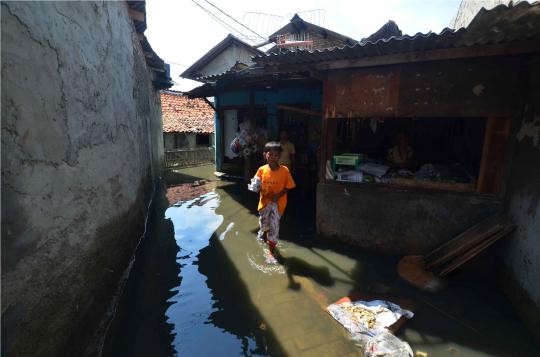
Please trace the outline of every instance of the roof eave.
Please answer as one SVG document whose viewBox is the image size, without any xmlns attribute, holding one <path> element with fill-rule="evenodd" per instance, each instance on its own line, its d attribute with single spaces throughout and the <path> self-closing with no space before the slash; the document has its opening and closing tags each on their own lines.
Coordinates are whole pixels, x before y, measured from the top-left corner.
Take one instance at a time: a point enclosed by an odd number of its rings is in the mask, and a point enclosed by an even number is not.
<svg viewBox="0 0 540 357">
<path fill-rule="evenodd" d="M 221 41 L 207 52 L 200 58 L 189 67 L 182 73 L 181 72 L 180 77 L 199 81 L 201 80 L 195 79 L 201 77 L 200 73 L 196 73 L 209 63 L 229 46 L 233 44 L 236 44 L 245 48 L 252 52 L 255 55 L 262 55 L 265 53 L 258 49 L 253 48 L 252 46 L 229 33 L 226 38 Z"/>
</svg>

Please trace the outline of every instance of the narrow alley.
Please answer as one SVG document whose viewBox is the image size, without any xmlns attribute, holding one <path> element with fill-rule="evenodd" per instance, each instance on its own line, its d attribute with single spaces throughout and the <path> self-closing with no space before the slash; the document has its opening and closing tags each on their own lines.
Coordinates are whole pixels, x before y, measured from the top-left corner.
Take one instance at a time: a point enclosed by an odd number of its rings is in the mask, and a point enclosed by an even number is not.
<svg viewBox="0 0 540 357">
<path fill-rule="evenodd" d="M 417 308 L 414 316 L 398 334 L 416 351 L 431 356 L 533 356 L 537 348 L 513 311 L 510 302 L 493 286 L 459 275 L 451 279 L 446 290 L 436 295 L 422 292 L 404 284 L 395 273 L 396 257 L 373 255 L 339 244 L 316 241 L 312 222 L 314 218 L 313 203 L 294 195 L 283 224 L 280 250 L 285 259 L 282 265 L 267 265 L 264 260 L 262 247 L 257 241 L 256 195 L 248 191 L 243 183 L 228 181 L 212 181 L 213 166 L 176 170 L 169 179 L 172 184 L 155 199 L 146 237 L 137 253 L 134 266 L 105 342 L 104 356 L 207 356 L 212 355 L 235 356 L 354 356 L 362 353 L 349 337 L 347 331 L 325 311 L 326 306 L 351 293 L 386 294 L 414 300 Z M 201 186 L 193 186 L 192 182 L 205 180 Z"/>
<path fill-rule="evenodd" d="M 1 357 L 16 357 L 322 356 L 341 357 L 540 356 L 540 0 L 235 1 L 217 0 L 163 1 L 1 1 L 1 40 Z"/>
</svg>

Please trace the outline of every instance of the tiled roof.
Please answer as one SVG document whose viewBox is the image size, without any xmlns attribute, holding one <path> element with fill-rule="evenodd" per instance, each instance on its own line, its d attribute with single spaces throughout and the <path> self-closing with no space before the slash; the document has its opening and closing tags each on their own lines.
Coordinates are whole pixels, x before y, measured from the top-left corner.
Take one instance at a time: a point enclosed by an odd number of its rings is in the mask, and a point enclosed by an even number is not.
<svg viewBox="0 0 540 357">
<path fill-rule="evenodd" d="M 370 42 L 362 42 L 354 45 L 314 51 L 302 50 L 291 51 L 279 54 L 272 53 L 256 56 L 252 59 L 259 64 L 289 64 L 302 65 L 319 62 L 341 60 L 347 60 L 429 50 L 455 48 L 508 43 L 522 41 L 532 41 L 540 39 L 540 2 L 531 3 L 521 2 L 513 7 L 501 5 L 489 10 L 481 9 L 466 29 L 453 30 L 446 28 L 439 34 L 431 33 L 423 34 L 419 33 L 413 36 L 395 36 Z"/>
<path fill-rule="evenodd" d="M 186 96 L 178 92 L 168 91 L 161 91 L 161 97 L 163 128 L 163 132 L 180 132 L 203 133 L 207 134 L 214 133 L 214 111 L 212 107 L 201 98 L 190 99 Z"/>
</svg>

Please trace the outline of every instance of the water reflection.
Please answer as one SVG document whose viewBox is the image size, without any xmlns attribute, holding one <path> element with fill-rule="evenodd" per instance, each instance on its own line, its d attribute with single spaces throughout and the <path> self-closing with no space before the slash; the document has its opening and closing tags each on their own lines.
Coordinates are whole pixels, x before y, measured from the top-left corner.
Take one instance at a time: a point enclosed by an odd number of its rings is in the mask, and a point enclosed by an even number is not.
<svg viewBox="0 0 540 357">
<path fill-rule="evenodd" d="M 204 259 L 200 253 L 215 238 L 214 233 L 223 221 L 223 216 L 215 214 L 215 209 L 219 206 L 220 200 L 217 193 L 212 192 L 193 200 L 187 201 L 168 209 L 165 214 L 174 224 L 174 232 L 175 240 L 181 251 L 178 257 L 178 263 L 182 266 L 180 274 L 182 282 L 177 291 L 176 295 L 168 299 L 171 304 L 166 313 L 169 322 L 174 325 L 174 338 L 173 345 L 177 353 L 182 356 L 195 355 L 237 355 L 246 354 L 247 350 L 256 343 L 240 334 L 221 328 L 219 324 L 213 323 L 216 315 L 221 309 L 217 307 L 213 293 L 207 286 L 207 274 L 199 272 L 200 260 Z M 223 265 L 214 260 L 209 264 L 202 264 L 215 266 L 223 275 Z"/>
<path fill-rule="evenodd" d="M 130 277 L 127 282 L 114 319 L 109 329 L 103 350 L 103 356 L 171 356 L 175 354 L 172 342 L 174 325 L 168 321 L 165 314 L 170 305 L 169 299 L 174 295 L 173 290 L 181 284 L 180 267 L 176 261 L 176 256 L 180 251 L 175 243 L 173 225 L 171 221 L 164 218 L 164 212 L 168 204 L 163 196 L 157 195 L 148 223 L 147 232 L 149 239 L 144 239 L 138 249 Z"/>
<path fill-rule="evenodd" d="M 106 342 L 104 356 L 183 356 L 322 355 L 337 356 L 360 353 L 343 331 L 324 310 L 327 305 L 353 292 L 391 294 L 416 301 L 416 315 L 398 335 L 412 344 L 413 349 L 426 352 L 430 355 L 534 355 L 535 348 L 506 300 L 494 289 L 474 278 L 463 276 L 450 282 L 448 289 L 434 296 L 403 285 L 395 271 L 396 258 L 356 251 L 349 246 L 315 240 L 313 202 L 292 198 L 282 223 L 282 233 L 280 265 L 270 266 L 264 263 L 263 248 L 256 240 L 254 232 L 257 228 L 256 198 L 240 184 L 221 183 L 197 197 L 184 200 L 167 209 L 165 201 L 153 208 L 148 235 L 138 250 L 134 267 Z M 503 332 L 507 338 L 497 338 Z"/>
</svg>

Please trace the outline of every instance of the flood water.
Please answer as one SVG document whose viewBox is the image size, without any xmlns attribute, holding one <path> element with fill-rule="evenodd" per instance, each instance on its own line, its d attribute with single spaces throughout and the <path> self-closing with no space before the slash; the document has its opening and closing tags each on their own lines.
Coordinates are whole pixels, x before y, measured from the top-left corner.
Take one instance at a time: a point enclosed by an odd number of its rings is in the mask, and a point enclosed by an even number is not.
<svg viewBox="0 0 540 357">
<path fill-rule="evenodd" d="M 411 300 L 415 306 L 415 315 L 396 335 L 408 342 L 418 356 L 538 356 L 539 347 L 517 318 L 508 300 L 484 279 L 459 273 L 452 277 L 443 291 L 436 294 L 421 292 L 401 282 L 394 270 L 398 257 L 379 256 L 342 245 L 316 240 L 314 224 L 314 200 L 312 195 L 294 192 L 282 222 L 280 250 L 284 260 L 278 265 L 265 264 L 262 247 L 255 238 L 258 227 L 257 195 L 248 191 L 242 183 L 220 181 L 202 185 L 178 202 L 173 186 L 169 190 L 169 204 L 164 193 L 155 198 L 145 237 L 136 254 L 136 260 L 106 339 L 103 356 L 349 356 L 362 355 L 362 351 L 349 337 L 346 331 L 325 312 L 325 306 L 351 293 L 370 294 L 384 294 Z M 212 166 L 177 171 L 169 180 L 172 185 L 212 178 Z"/>
</svg>

